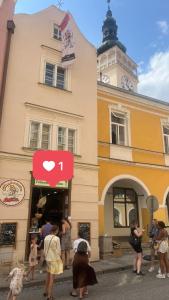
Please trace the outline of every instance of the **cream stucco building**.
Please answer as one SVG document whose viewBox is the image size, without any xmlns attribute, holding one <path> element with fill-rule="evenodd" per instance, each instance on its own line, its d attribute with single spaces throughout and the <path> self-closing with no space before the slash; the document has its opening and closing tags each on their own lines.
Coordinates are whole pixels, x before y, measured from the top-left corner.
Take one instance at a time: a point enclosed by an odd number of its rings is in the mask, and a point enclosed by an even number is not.
<svg viewBox="0 0 169 300">
<path fill-rule="evenodd" d="M 37 202 L 42 196 L 46 196 L 53 209 L 60 210 L 67 215 L 71 215 L 72 221 L 72 239 L 76 238 L 79 225 L 88 229 L 92 248 L 92 259 L 97 260 L 99 256 L 98 251 L 98 177 L 97 154 L 97 100 L 96 49 L 83 37 L 72 17 L 71 21 L 76 43 L 76 60 L 73 65 L 65 69 L 61 66 L 61 49 L 60 32 L 58 26 L 66 13 L 52 6 L 33 15 L 22 14 L 16 15 L 14 19 L 16 27 L 15 37 L 12 41 L 4 103 L 0 139 L 0 173 L 1 195 L 8 195 L 0 201 L 0 217 L 1 223 L 17 223 L 16 232 L 16 240 L 13 246 L 8 246 L 8 242 L 0 247 L 0 260 L 9 260 L 14 257 L 21 258 L 25 257 L 25 250 L 28 244 L 31 221 L 35 214 Z M 73 151 L 74 155 L 74 177 L 71 183 L 64 183 L 55 189 L 51 189 L 43 182 L 34 182 L 32 175 L 32 157 L 35 150 L 40 148 L 55 150 L 60 149 Z M 12 205 L 11 197 L 12 192 L 15 197 L 18 193 L 19 205 Z"/>
</svg>

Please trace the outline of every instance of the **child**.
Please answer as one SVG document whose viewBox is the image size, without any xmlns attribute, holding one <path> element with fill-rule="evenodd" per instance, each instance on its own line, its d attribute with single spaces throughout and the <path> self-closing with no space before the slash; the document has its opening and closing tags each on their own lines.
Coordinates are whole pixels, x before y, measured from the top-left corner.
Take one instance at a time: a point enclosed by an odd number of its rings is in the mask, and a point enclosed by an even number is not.
<svg viewBox="0 0 169 300">
<path fill-rule="evenodd" d="M 7 300 L 16 300 L 18 295 L 21 293 L 23 285 L 23 278 L 26 274 L 25 273 L 25 268 L 23 264 L 18 264 L 18 266 L 13 269 L 12 270 L 9 275 L 7 279 L 11 278 L 10 286 L 10 290 L 7 297 Z"/>
<path fill-rule="evenodd" d="M 27 278 L 31 272 L 32 278 L 33 281 L 34 279 L 35 266 L 38 264 L 37 255 L 37 250 L 38 246 L 37 243 L 37 239 L 34 235 L 31 239 L 30 253 L 29 258 L 29 269 L 27 273 Z"/>
</svg>

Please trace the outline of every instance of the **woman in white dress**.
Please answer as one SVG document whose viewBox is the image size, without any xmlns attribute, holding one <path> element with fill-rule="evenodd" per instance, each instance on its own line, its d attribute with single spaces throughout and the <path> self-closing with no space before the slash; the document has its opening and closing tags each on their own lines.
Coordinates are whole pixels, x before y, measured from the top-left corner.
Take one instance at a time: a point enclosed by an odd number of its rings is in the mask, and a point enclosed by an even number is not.
<svg viewBox="0 0 169 300">
<path fill-rule="evenodd" d="M 21 293 L 23 285 L 23 279 L 25 275 L 26 277 L 25 269 L 24 265 L 21 264 L 19 265 L 13 269 L 12 270 L 9 275 L 8 278 L 11 278 L 10 286 L 10 290 L 7 297 L 7 300 L 16 300 L 18 295 Z"/>
<path fill-rule="evenodd" d="M 163 221 L 159 221 L 158 224 L 159 229 L 159 233 L 157 237 L 156 236 L 156 240 L 159 244 L 158 253 L 159 253 L 160 261 L 160 265 L 161 273 L 156 275 L 156 277 L 160 279 L 164 279 L 166 276 L 169 277 L 169 269 L 168 252 L 169 248 L 168 243 L 168 233 L 166 229 L 165 228 L 165 224 Z"/>
</svg>

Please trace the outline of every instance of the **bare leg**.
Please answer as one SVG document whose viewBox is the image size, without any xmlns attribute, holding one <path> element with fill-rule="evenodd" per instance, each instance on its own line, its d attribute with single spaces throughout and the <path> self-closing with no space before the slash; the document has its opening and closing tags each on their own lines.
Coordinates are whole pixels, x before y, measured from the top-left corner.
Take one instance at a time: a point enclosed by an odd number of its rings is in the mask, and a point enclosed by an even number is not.
<svg viewBox="0 0 169 300">
<path fill-rule="evenodd" d="M 18 297 L 14 296 L 13 295 L 12 300 L 16 300 L 17 298 Z"/>
<path fill-rule="evenodd" d="M 151 267 L 154 267 L 155 253 L 155 251 L 152 247 L 151 252 Z"/>
<path fill-rule="evenodd" d="M 35 266 L 33 266 L 32 269 L 32 280 L 34 280 L 35 268 Z"/>
<path fill-rule="evenodd" d="M 70 250 L 66 250 L 65 253 L 65 264 L 67 267 L 70 266 Z"/>
<path fill-rule="evenodd" d="M 160 264 L 161 274 L 165 274 L 165 267 L 164 254 L 162 253 L 160 253 Z"/>
<path fill-rule="evenodd" d="M 133 270 L 136 271 L 137 269 L 137 260 L 138 258 L 136 253 L 135 255 L 133 265 Z"/>
<path fill-rule="evenodd" d="M 137 273 L 140 273 L 141 269 L 142 261 L 142 253 L 138 253 L 137 256 L 138 257 L 137 262 Z"/>
<path fill-rule="evenodd" d="M 47 273 L 45 285 L 45 294 L 48 294 L 48 289 L 49 285 L 50 275 L 51 274 Z"/>
<path fill-rule="evenodd" d="M 11 290 L 10 290 L 7 297 L 7 300 L 11 300 L 12 296 L 12 294 Z"/>
<path fill-rule="evenodd" d="M 65 251 L 62 251 L 61 254 L 61 256 L 63 264 L 63 269 L 65 266 Z"/>
<path fill-rule="evenodd" d="M 48 297 L 49 299 L 52 295 L 53 285 L 54 279 L 54 275 L 50 274 L 49 275 L 49 280 L 48 293 Z"/>
<path fill-rule="evenodd" d="M 82 299 L 84 294 L 84 289 L 86 288 L 82 287 L 84 288 L 80 288 L 79 291 L 79 295 L 80 299 Z"/>
<path fill-rule="evenodd" d="M 169 264 L 168 257 L 168 253 L 165 253 L 164 256 L 164 260 L 167 274 L 168 272 L 169 274 Z"/>
</svg>

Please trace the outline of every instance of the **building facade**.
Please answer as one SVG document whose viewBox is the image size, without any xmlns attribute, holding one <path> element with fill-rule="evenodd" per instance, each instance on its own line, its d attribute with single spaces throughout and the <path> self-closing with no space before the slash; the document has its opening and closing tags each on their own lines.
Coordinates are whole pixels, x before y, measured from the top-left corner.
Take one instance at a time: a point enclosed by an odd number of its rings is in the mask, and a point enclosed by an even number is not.
<svg viewBox="0 0 169 300">
<path fill-rule="evenodd" d="M 69 67 L 63 68 L 61 61 L 62 46 L 59 25 L 66 13 L 52 6 L 47 9 L 32 15 L 20 14 L 15 16 L 14 20 L 16 25 L 15 37 L 12 41 L 4 103 L 0 142 L 0 190 L 1 194 L 0 213 L 0 219 L 6 230 L 3 235 L 4 243 L 0 248 L 0 257 L 7 260 L 18 258 L 23 258 L 28 247 L 30 235 L 37 225 L 37 220 L 41 225 L 45 214 L 49 212 L 59 218 L 63 216 L 71 216 L 72 222 L 72 239 L 76 239 L 79 227 L 83 229 L 92 246 L 92 259 L 96 261 L 99 257 L 98 244 L 98 177 L 97 154 L 97 117 L 96 50 L 83 36 L 71 16 L 71 24 L 76 44 L 76 61 Z M 74 153 L 74 176 L 71 182 L 61 182 L 55 189 L 51 189 L 46 183 L 34 180 L 32 176 L 32 156 L 37 149 L 49 150 L 68 150 Z M 15 241 L 8 240 L 8 228 L 17 235 Z"/>
<path fill-rule="evenodd" d="M 169 104 L 136 93 L 138 80 L 137 77 L 137 68 L 126 53 L 126 48 L 118 41 L 117 34 L 117 26 L 109 7 L 103 27 L 103 43 L 98 50 L 98 72 L 101 72 L 98 84 L 98 153 L 99 175 L 99 223 L 100 251 L 102 256 L 112 253 L 113 247 L 113 241 L 128 244 L 128 237 L 130 233 L 129 227 L 132 220 L 138 220 L 138 224 L 145 228 L 146 232 L 143 241 L 147 241 L 148 226 L 150 222 L 150 216 L 147 206 L 146 200 L 148 196 L 153 195 L 158 199 L 159 205 L 159 209 L 154 215 L 158 220 L 162 220 L 169 226 L 168 214 L 169 210 Z"/>
<path fill-rule="evenodd" d="M 119 242 L 126 242 L 130 233 L 129 225 L 133 219 L 137 219 L 140 226 L 146 229 L 144 240 L 146 241 L 150 216 L 146 202 L 148 196 L 153 195 L 158 199 L 159 205 L 158 211 L 154 213 L 154 217 L 165 222 L 169 226 L 168 212 L 169 214 L 169 105 L 165 103 L 117 88 L 100 83 L 98 86 L 98 151 L 99 173 L 99 230 L 101 253 L 110 253 L 112 250 L 112 240 Z"/>
<path fill-rule="evenodd" d="M 8 63 L 9 51 L 10 49 L 11 37 L 14 32 L 15 24 L 14 26 L 13 18 L 16 0 L 1 0 L 0 3 L 0 54 L 0 122 L 1 120 L 2 111 L 3 105 L 5 87 Z"/>
</svg>

